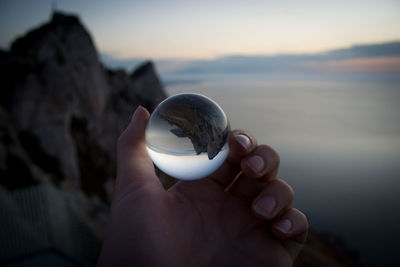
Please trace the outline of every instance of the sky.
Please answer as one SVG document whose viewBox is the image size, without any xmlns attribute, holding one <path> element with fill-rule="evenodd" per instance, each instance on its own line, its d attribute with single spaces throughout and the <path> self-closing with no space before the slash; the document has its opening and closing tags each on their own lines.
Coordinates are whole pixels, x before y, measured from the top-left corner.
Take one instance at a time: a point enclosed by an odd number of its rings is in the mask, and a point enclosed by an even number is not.
<svg viewBox="0 0 400 267">
<path fill-rule="evenodd" d="M 208 0 L 198 1 L 187 0 L 177 1 L 114 1 L 100 0 L 94 1 L 64 0 L 38 0 L 34 1 L 12 0 L 0 0 L 0 48 L 7 49 L 14 38 L 23 34 L 29 29 L 47 21 L 54 7 L 62 11 L 77 14 L 91 34 L 99 51 L 116 59 L 140 58 L 163 59 L 210 59 L 227 55 L 270 55 L 282 53 L 312 53 L 359 44 L 381 43 L 400 39 L 400 0 L 377 0 L 295 1 L 282 0 L 278 1 L 212 1 Z"/>
</svg>

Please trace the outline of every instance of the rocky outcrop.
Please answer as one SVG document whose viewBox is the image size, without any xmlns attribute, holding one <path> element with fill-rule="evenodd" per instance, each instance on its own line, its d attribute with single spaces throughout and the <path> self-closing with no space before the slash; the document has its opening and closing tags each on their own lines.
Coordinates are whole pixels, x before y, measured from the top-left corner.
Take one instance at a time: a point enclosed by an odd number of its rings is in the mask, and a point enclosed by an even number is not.
<svg viewBox="0 0 400 267">
<path fill-rule="evenodd" d="M 77 17 L 55 13 L 49 23 L 31 31 L 13 43 L 9 52 L 0 51 L 0 75 L 2 83 L 0 112 L 1 150 L 0 161 L 1 183 L 9 189 L 39 183 L 51 183 L 63 187 L 83 190 L 87 195 L 96 194 L 107 200 L 106 186 L 115 176 L 115 141 L 127 124 L 133 111 L 140 104 L 151 110 L 166 96 L 151 62 L 145 63 L 130 75 L 123 71 L 106 69 L 99 61 L 97 52 L 90 36 Z"/>
</svg>

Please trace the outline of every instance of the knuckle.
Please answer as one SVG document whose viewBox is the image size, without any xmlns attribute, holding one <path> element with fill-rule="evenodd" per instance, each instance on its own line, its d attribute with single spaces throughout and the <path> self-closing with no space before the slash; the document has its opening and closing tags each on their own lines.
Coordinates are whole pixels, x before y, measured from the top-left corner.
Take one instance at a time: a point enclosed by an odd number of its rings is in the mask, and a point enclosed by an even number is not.
<svg viewBox="0 0 400 267">
<path fill-rule="evenodd" d="M 307 228 L 308 226 L 308 219 L 306 215 L 304 213 L 297 209 L 294 209 L 298 214 L 301 219 L 302 219 L 306 226 Z"/>
<path fill-rule="evenodd" d="M 279 194 L 280 196 L 284 196 L 285 199 L 291 203 L 294 199 L 294 191 L 292 187 L 287 183 L 284 181 L 280 179 L 276 179 L 278 180 L 274 180 L 270 183 L 273 183 L 275 188 L 275 191 L 280 193 Z"/>
<path fill-rule="evenodd" d="M 258 151 L 267 161 L 267 162 L 271 163 L 272 166 L 279 166 L 280 164 L 280 157 L 278 153 L 271 147 L 267 145 L 263 144 L 258 146 Z"/>
<path fill-rule="evenodd" d="M 295 193 L 293 188 L 286 182 L 282 180 L 280 180 L 283 185 L 285 188 L 285 189 L 291 197 L 293 200 L 294 198 Z"/>
<path fill-rule="evenodd" d="M 292 214 L 292 216 L 297 217 L 299 221 L 300 221 L 305 224 L 305 226 L 309 227 L 308 226 L 308 220 L 306 215 L 302 212 L 296 208 L 292 208 L 291 210 Z"/>
</svg>

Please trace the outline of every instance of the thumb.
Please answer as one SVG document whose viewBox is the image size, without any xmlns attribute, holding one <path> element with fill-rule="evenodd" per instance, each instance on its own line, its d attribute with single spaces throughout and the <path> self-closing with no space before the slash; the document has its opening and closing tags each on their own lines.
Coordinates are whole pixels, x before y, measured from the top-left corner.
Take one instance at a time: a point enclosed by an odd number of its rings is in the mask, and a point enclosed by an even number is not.
<svg viewBox="0 0 400 267">
<path fill-rule="evenodd" d="M 154 167 L 152 161 L 148 155 L 145 143 L 145 134 L 146 128 L 150 115 L 148 111 L 143 107 L 139 106 L 132 117 L 131 121 L 125 131 L 119 137 L 117 145 L 117 177 L 115 191 L 116 196 L 123 191 L 130 190 L 151 184 L 163 188 L 158 178 L 155 173 Z"/>
</svg>

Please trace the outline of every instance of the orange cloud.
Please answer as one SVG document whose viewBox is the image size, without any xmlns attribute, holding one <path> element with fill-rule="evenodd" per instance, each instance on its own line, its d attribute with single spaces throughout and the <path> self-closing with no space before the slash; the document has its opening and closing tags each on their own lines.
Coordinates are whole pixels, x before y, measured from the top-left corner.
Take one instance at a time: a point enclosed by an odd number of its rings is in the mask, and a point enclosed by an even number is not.
<svg viewBox="0 0 400 267">
<path fill-rule="evenodd" d="M 364 58 L 344 59 L 340 60 L 318 61 L 310 61 L 299 63 L 298 67 L 314 71 L 339 72 L 356 72 L 379 73 L 400 73 L 400 57 L 367 57 L 369 58 Z"/>
</svg>

